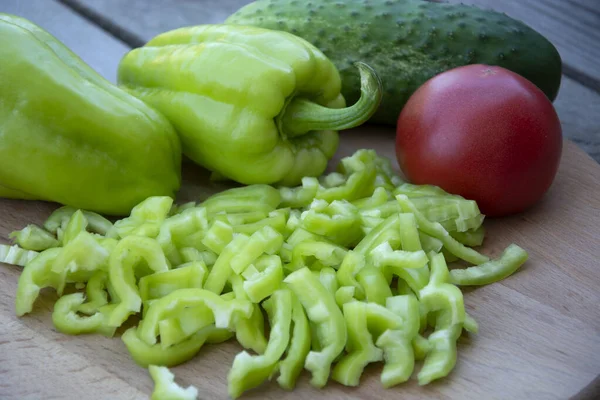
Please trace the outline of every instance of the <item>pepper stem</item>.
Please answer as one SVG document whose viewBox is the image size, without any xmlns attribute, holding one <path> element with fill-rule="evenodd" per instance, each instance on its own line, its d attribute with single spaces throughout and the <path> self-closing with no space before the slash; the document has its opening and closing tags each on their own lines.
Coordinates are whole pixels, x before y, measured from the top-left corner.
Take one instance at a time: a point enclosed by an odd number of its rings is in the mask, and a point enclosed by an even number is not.
<svg viewBox="0 0 600 400">
<path fill-rule="evenodd" d="M 352 128 L 360 125 L 365 122 L 375 113 L 381 102 L 383 91 L 382 84 L 374 69 L 362 62 L 357 62 L 353 64 L 359 69 L 361 81 L 361 96 L 355 104 L 349 107 L 338 109 L 325 107 L 304 98 L 295 98 L 291 100 L 277 118 L 277 122 L 280 132 L 287 137 L 300 136 L 310 131 L 331 130 L 340 130 Z"/>
</svg>

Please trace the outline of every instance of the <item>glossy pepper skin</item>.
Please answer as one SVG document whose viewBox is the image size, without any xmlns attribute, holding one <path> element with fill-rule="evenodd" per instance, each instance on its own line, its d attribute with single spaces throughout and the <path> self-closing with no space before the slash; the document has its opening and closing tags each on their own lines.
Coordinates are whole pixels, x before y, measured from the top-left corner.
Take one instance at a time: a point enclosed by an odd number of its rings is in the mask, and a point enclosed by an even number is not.
<svg viewBox="0 0 600 400">
<path fill-rule="evenodd" d="M 126 54 L 119 65 L 118 78 L 120 85 L 164 114 L 175 127 L 181 139 L 184 154 L 195 162 L 213 171 L 214 177 L 230 179 L 245 184 L 257 183 L 291 185 L 299 184 L 303 176 L 319 176 L 337 149 L 339 140 L 337 130 L 350 128 L 365 122 L 381 101 L 381 84 L 374 71 L 364 64 L 358 63 L 363 85 L 363 97 L 352 106 L 345 109 L 338 70 L 318 49 L 302 39 L 287 33 L 259 28 L 222 25 L 201 25 L 179 29 L 158 35 L 145 45 Z"/>
<path fill-rule="evenodd" d="M 53 36 L 27 20 L 12 15 L 0 14 L 0 144 L 0 197 L 47 200 L 78 208 L 114 215 L 124 215 L 145 198 L 154 195 L 174 196 L 180 185 L 181 145 L 173 128 L 163 116 L 138 99 L 105 80 Z"/>
</svg>

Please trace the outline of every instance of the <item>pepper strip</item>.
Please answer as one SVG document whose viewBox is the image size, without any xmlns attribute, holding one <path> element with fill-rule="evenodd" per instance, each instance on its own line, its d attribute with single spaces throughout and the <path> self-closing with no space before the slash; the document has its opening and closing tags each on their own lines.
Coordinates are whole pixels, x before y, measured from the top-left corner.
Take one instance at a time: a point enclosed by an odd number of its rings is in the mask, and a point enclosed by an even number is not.
<svg viewBox="0 0 600 400">
<path fill-rule="evenodd" d="M 268 226 L 283 235 L 286 229 L 287 216 L 288 210 L 282 209 L 278 209 L 269 213 L 267 217 L 258 221 L 250 223 L 240 224 L 233 225 L 233 231 L 236 233 L 242 233 L 247 235 L 251 235 L 263 228 Z"/>
<path fill-rule="evenodd" d="M 322 269 L 318 270 L 311 271 L 313 274 L 321 283 L 327 290 L 328 292 L 332 294 L 336 293 L 338 286 L 336 272 L 333 268 L 329 267 L 323 267 Z"/>
<path fill-rule="evenodd" d="M 481 246 L 484 240 L 485 234 L 485 230 L 483 225 L 478 228 L 474 230 L 470 230 L 463 232 L 450 232 L 450 235 L 455 239 L 461 243 L 467 246 L 473 247 L 477 246 Z"/>
<path fill-rule="evenodd" d="M 305 368 L 312 373 L 311 384 L 318 388 L 323 387 L 327 382 L 330 372 L 331 364 L 343 350 L 347 340 L 347 334 L 343 314 L 336 304 L 333 296 L 305 266 L 289 275 L 283 280 L 296 295 L 306 311 L 309 321 L 315 325 L 318 342 L 321 348 L 317 351 L 311 350 L 308 354 L 305 361 Z"/>
<path fill-rule="evenodd" d="M 235 325 L 236 340 L 246 349 L 250 349 L 259 354 L 263 354 L 267 346 L 267 340 L 264 333 L 264 318 L 258 302 L 253 304 L 253 310 L 250 318 L 239 318 Z M 230 280 L 236 300 L 248 300 L 249 298 L 245 289 L 243 279 L 238 275 L 232 273 Z M 276 291 L 274 290 L 269 295 Z M 282 283 L 280 279 L 279 284 Z"/>
<path fill-rule="evenodd" d="M 180 313 L 183 309 L 191 307 L 196 307 L 200 305 L 204 305 L 212 310 L 215 321 L 216 328 L 226 328 L 233 330 L 236 322 L 239 317 L 246 318 L 250 318 L 253 310 L 252 304 L 248 301 L 241 300 L 237 299 L 230 301 L 223 300 L 220 296 L 208 290 L 196 288 L 188 288 L 186 289 L 179 289 L 151 303 L 149 308 L 145 316 L 141 321 L 138 328 L 138 336 L 148 344 L 152 345 L 156 343 L 159 332 L 159 322 L 165 319 L 172 318 Z"/>
<path fill-rule="evenodd" d="M 25 266 L 19 278 L 15 301 L 16 316 L 21 316 L 27 313 L 31 312 L 34 303 L 38 296 L 41 289 L 45 287 L 52 287 L 56 289 L 64 285 L 65 275 L 56 273 L 52 271 L 52 266 L 55 260 L 61 252 L 61 248 L 51 248 L 41 253 Z"/>
<path fill-rule="evenodd" d="M 347 386 L 358 386 L 364 368 L 370 363 L 383 360 L 383 354 L 382 350 L 376 347 L 367 326 L 367 303 L 355 301 L 344 304 L 343 309 L 344 318 L 346 323 L 348 339 L 346 345 L 347 354 L 342 357 L 333 369 L 332 378 L 336 381 Z"/>
<path fill-rule="evenodd" d="M 164 349 L 160 344 L 149 345 L 138 336 L 137 332 L 139 328 L 133 327 L 123 333 L 121 338 L 133 359 L 139 366 L 146 368 L 150 365 L 159 365 L 168 367 L 172 367 L 178 365 L 187 361 L 194 357 L 207 340 L 207 336 L 214 328 L 210 327 L 197 332 L 188 339 L 180 343 Z"/>
<path fill-rule="evenodd" d="M 254 265 L 250 265 L 242 274 L 244 278 L 243 287 L 244 292 L 253 303 L 258 303 L 272 294 L 280 287 L 283 280 L 283 269 L 281 259 L 278 255 L 265 255 L 258 258 Z"/>
<path fill-rule="evenodd" d="M 132 236 L 128 236 L 119 242 L 115 249 L 110 256 L 109 265 L 109 280 L 114 290 L 120 301 L 112 313 L 109 319 L 109 325 L 117 327 L 124 323 L 130 315 L 139 312 L 141 308 L 142 302 L 138 288 L 136 284 L 136 277 L 134 271 L 134 267 L 136 267 L 141 259 L 145 260 L 148 266 L 150 271 L 159 272 L 169 270 L 169 264 L 158 242 L 154 239 L 144 237 Z"/>
<path fill-rule="evenodd" d="M 455 366 L 457 357 L 456 342 L 462 331 L 466 317 L 462 292 L 455 286 L 448 283 L 449 273 L 443 255 L 438 253 L 430 253 L 431 274 L 430 281 L 426 287 L 419 292 L 420 301 L 430 315 L 435 312 L 436 325 L 435 330 L 427 339 L 431 347 L 426 357 L 422 368 L 418 375 L 419 385 L 423 385 L 447 375 Z"/>
<path fill-rule="evenodd" d="M 14 242 L 20 247 L 26 250 L 41 251 L 46 250 L 46 249 L 59 246 L 59 241 L 49 232 L 35 225 L 27 225 L 26 227 L 18 231 L 11 232 L 8 238 L 14 239 Z"/>
<path fill-rule="evenodd" d="M 279 376 L 277 379 L 278 384 L 284 389 L 291 390 L 295 387 L 296 381 L 302 370 L 306 357 L 310 350 L 311 342 L 311 333 L 308 319 L 302 305 L 295 294 L 292 294 L 292 319 L 293 327 L 292 334 L 286 356 L 279 364 Z"/>
<path fill-rule="evenodd" d="M 347 246 L 354 244 L 360 239 L 362 235 L 360 227 L 358 223 L 358 213 L 356 207 L 350 203 L 346 201 L 335 200 L 329 204 L 325 201 L 316 199 L 311 204 L 309 209 L 301 215 L 302 226 L 308 231 L 327 237 L 333 242 L 340 245 Z"/>
<path fill-rule="evenodd" d="M 256 184 L 230 189 L 218 193 L 211 196 L 200 204 L 207 209 L 209 215 L 213 215 L 222 212 L 227 214 L 234 213 L 241 213 L 255 211 L 260 211 L 266 214 L 276 209 L 282 200 L 279 191 L 271 186 L 262 184 Z"/>
<path fill-rule="evenodd" d="M 106 325 L 112 306 L 103 306 L 94 315 L 83 317 L 77 315 L 77 310 L 83 303 L 85 299 L 83 293 L 74 293 L 60 297 L 56 302 L 52 315 L 53 322 L 56 328 L 63 333 L 73 335 L 77 335 L 85 333 L 98 333 L 110 337 L 114 335 L 116 328 Z"/>
<path fill-rule="evenodd" d="M 281 197 L 281 202 L 280 207 L 302 208 L 308 206 L 316 196 L 319 185 L 318 179 L 314 177 L 302 177 L 301 186 L 295 188 L 281 187 L 279 189 Z"/>
<path fill-rule="evenodd" d="M 204 288 L 217 294 L 221 294 L 232 272 L 231 267 L 231 261 L 236 255 L 240 253 L 249 240 L 248 235 L 238 234 L 233 239 L 224 249 L 215 262 L 206 280 Z"/>
<path fill-rule="evenodd" d="M 344 183 L 335 187 L 325 188 L 320 186 L 315 197 L 318 199 L 323 199 L 329 202 L 336 200 L 344 200 L 351 201 L 371 195 L 374 189 L 374 185 L 377 171 L 374 162 L 376 155 L 374 151 L 362 149 L 355 152 L 352 156 L 343 158 L 338 166 L 338 171 L 347 177 Z"/>
<path fill-rule="evenodd" d="M 366 264 L 365 256 L 352 250 L 349 250 L 344 258 L 340 267 L 337 272 L 337 278 L 340 286 L 350 287 L 354 288 L 353 296 L 358 300 L 362 300 L 366 297 L 362 286 L 356 278 L 357 273 L 364 268 Z"/>
<path fill-rule="evenodd" d="M 335 299 L 337 304 L 340 309 L 343 309 L 343 305 L 351 301 L 354 301 L 355 287 L 353 286 L 341 286 L 335 293 Z"/>
<path fill-rule="evenodd" d="M 518 270 L 528 259 L 528 253 L 523 249 L 515 244 L 511 244 L 506 248 L 498 259 L 492 260 L 478 266 L 475 266 L 464 269 L 455 269 L 450 272 L 450 282 L 454 284 L 463 286 L 468 285 L 484 285 L 496 282 L 506 278 Z"/>
<path fill-rule="evenodd" d="M 271 328 L 268 344 L 264 354 L 253 356 L 244 350 L 236 356 L 228 376 L 228 391 L 231 398 L 237 398 L 244 392 L 258 386 L 272 375 L 275 371 L 278 361 L 286 349 L 290 339 L 290 329 L 292 318 L 292 293 L 285 288 L 277 291 L 263 303 L 263 308 L 267 311 Z"/>
<path fill-rule="evenodd" d="M 166 367 L 152 365 L 148 366 L 149 373 L 155 385 L 151 396 L 151 400 L 193 400 L 197 399 L 198 391 L 194 386 L 190 386 L 184 389 L 174 381 L 175 375 Z"/>
<path fill-rule="evenodd" d="M 230 267 L 236 274 L 240 274 L 259 257 L 263 254 L 275 254 L 281 247 L 283 243 L 283 236 L 274 229 L 269 226 L 265 226 L 250 236 L 248 241 L 244 245 L 230 260 Z"/>
<path fill-rule="evenodd" d="M 95 272 L 99 270 L 106 270 L 108 266 L 110 254 L 115 243 L 112 239 L 100 239 L 96 238 L 89 232 L 84 230 L 68 241 L 59 254 L 53 264 L 52 268 L 53 272 L 66 277 L 69 282 L 87 282 Z M 65 286 L 63 285 L 57 288 L 57 292 L 61 294 Z M 65 279 L 64 283 L 68 282 Z"/>
<path fill-rule="evenodd" d="M 133 208 L 130 213 L 129 217 L 120 220 L 116 222 L 108 236 L 113 237 L 123 238 L 130 235 L 142 236 L 154 238 L 159 234 L 161 224 L 163 223 L 168 216 L 173 204 L 173 199 L 168 196 L 153 196 L 147 198 Z"/>
<path fill-rule="evenodd" d="M 428 261 L 427 256 L 423 250 L 414 251 L 398 250 L 393 250 L 389 243 L 390 242 L 384 242 L 371 251 L 369 254 L 370 259 L 374 265 L 374 266 L 379 267 L 386 265 L 395 265 L 393 266 L 409 269 L 417 269 L 422 268 L 427 265 Z"/>
<path fill-rule="evenodd" d="M 85 314 L 91 315 L 97 312 L 99 308 L 107 304 L 108 304 L 108 295 L 106 289 L 108 279 L 108 275 L 106 271 L 101 270 L 95 272 L 90 278 L 86 285 L 86 296 L 88 301 L 80 305 L 77 310 L 78 311 Z"/>
<path fill-rule="evenodd" d="M 160 345 L 164 348 L 179 344 L 193 335 L 200 330 L 214 324 L 214 318 L 212 310 L 203 305 L 199 306 L 183 309 L 176 317 L 161 320 L 158 324 L 158 330 L 160 337 Z"/>
<path fill-rule="evenodd" d="M 414 295 L 402 295 L 388 298 L 386 302 L 386 308 L 392 311 L 402 319 L 402 323 L 399 329 L 390 329 L 385 331 L 377 340 L 376 345 L 382 349 L 384 353 L 385 364 L 381 376 L 381 382 L 384 387 L 388 388 L 407 381 L 410 377 L 414 369 L 415 356 L 413 344 L 418 334 L 420 326 L 420 318 L 418 301 Z"/>
<path fill-rule="evenodd" d="M 144 304 L 150 300 L 161 298 L 178 289 L 185 288 L 202 288 L 204 277 L 208 274 L 208 270 L 205 264 L 201 261 L 197 261 L 186 264 L 184 264 L 175 269 L 157 272 L 140 278 L 138 285 L 141 299 Z"/>
<path fill-rule="evenodd" d="M 388 241 L 391 247 L 398 247 L 400 243 L 400 234 L 398 214 L 395 214 L 385 219 L 375 227 L 360 241 L 354 249 L 355 252 L 362 254 L 366 256 L 374 249 L 381 244 Z"/>
<path fill-rule="evenodd" d="M 30 250 L 26 250 L 16 245 L 11 246 L 2 244 L 0 244 L 0 263 L 4 263 L 23 267 L 40 254 L 36 251 Z"/>
<path fill-rule="evenodd" d="M 204 233 L 201 242 L 205 247 L 216 254 L 220 254 L 224 249 L 233 239 L 233 228 L 227 223 L 217 220 L 215 220 L 211 225 L 209 229 Z"/>
<path fill-rule="evenodd" d="M 392 200 L 390 193 L 383 187 L 376 187 L 373 193 L 370 197 L 366 197 L 352 201 L 352 203 L 359 211 L 359 212 L 366 209 L 370 209 L 378 207 Z"/>
<path fill-rule="evenodd" d="M 206 231 L 209 225 L 206 208 L 202 207 L 194 207 L 185 210 L 182 212 L 166 219 L 162 224 L 158 235 L 156 239 L 161 246 L 165 255 L 172 265 L 179 265 L 183 262 L 182 257 L 178 250 L 179 248 L 188 247 L 184 245 L 184 240 L 191 235 L 199 231 Z"/>
<path fill-rule="evenodd" d="M 59 229 L 63 230 L 71 217 L 78 209 L 68 206 L 64 206 L 55 210 L 44 223 L 43 226 L 46 230 L 53 234 L 57 234 Z M 88 223 L 88 228 L 93 232 L 103 235 L 105 235 L 109 232 L 113 225 L 110 221 L 99 214 L 89 211 L 82 211 Z"/>
<path fill-rule="evenodd" d="M 286 268 L 291 271 L 295 271 L 305 267 L 313 269 L 319 269 L 325 266 L 328 267 L 339 268 L 347 252 L 346 248 L 327 242 L 305 241 L 295 245 L 292 251 L 292 258 L 291 263 L 287 264 Z M 317 261 L 308 265 L 306 260 L 313 257 Z"/>
<path fill-rule="evenodd" d="M 367 266 L 358 272 L 357 277 L 358 283 L 362 286 L 367 302 L 376 303 L 376 304 L 385 305 L 386 299 L 392 296 L 392 293 L 388 282 L 380 269 L 373 266 Z"/>
<path fill-rule="evenodd" d="M 412 212 L 415 216 L 420 230 L 426 234 L 440 240 L 449 251 L 456 256 L 470 263 L 478 265 L 489 261 L 488 257 L 474 250 L 463 245 L 450 236 L 450 234 L 439 223 L 428 221 L 423 215 L 412 203 L 405 195 L 398 195 L 396 198 L 401 207 L 404 212 Z"/>
</svg>

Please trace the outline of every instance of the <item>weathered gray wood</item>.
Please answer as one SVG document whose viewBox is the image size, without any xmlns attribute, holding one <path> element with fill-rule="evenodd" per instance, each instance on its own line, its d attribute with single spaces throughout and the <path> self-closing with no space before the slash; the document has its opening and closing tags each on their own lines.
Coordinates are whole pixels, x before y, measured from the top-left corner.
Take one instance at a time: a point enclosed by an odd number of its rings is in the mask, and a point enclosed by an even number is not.
<svg viewBox="0 0 600 400">
<path fill-rule="evenodd" d="M 16 15 L 27 19 L 37 24 L 51 33 L 64 43 L 103 76 L 116 83 L 116 72 L 118 63 L 121 57 L 129 50 L 128 46 L 108 34 L 73 12 L 68 8 L 52 0 L 0 0 L 0 12 Z"/>
<path fill-rule="evenodd" d="M 506 13 L 514 18 L 521 20 L 548 38 L 558 49 L 566 65 L 565 70 L 571 74 L 575 75 L 580 72 L 596 80 L 593 82 L 587 81 L 589 85 L 595 85 L 596 89 L 600 88 L 600 70 L 598 66 L 600 62 L 600 2 L 596 0 L 506 0 L 502 1 L 494 0 L 461 0 L 467 4 L 472 4 L 497 10 Z M 587 77 L 581 77 L 583 81 Z M 452 0 L 453 3 L 459 0 Z"/>
</svg>

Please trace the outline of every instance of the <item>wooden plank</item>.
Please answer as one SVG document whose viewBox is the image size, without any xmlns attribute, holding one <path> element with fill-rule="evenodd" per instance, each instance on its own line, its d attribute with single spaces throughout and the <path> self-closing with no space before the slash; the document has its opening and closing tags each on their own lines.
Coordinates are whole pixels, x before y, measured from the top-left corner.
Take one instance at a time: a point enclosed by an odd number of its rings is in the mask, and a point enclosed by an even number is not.
<svg viewBox="0 0 600 400">
<path fill-rule="evenodd" d="M 129 50 L 128 46 L 103 31 L 75 13 L 68 8 L 52 0 L 3 0 L 0 8 L 0 12 L 16 15 L 30 20 L 48 31 L 69 47 L 100 74 L 112 82 L 116 82 L 116 73 L 118 62 L 123 55 Z"/>
<path fill-rule="evenodd" d="M 572 78 L 577 76 L 589 86 L 594 86 L 596 90 L 600 92 L 600 70 L 597 66 L 600 62 L 600 17 L 599 3 L 595 0 L 537 0 L 533 1 L 511 0 L 498 1 L 494 0 L 460 0 L 466 4 L 471 4 L 504 12 L 514 18 L 521 20 L 548 38 L 558 49 L 566 65 L 565 70 Z"/>
<path fill-rule="evenodd" d="M 346 388 L 332 382 L 323 391 L 310 388 L 308 373 L 303 373 L 296 391 L 285 392 L 272 382 L 243 396 L 248 399 L 311 399 L 319 396 L 329 399 L 417 399 L 425 397 L 449 399 L 514 398 L 562 399 L 571 397 L 590 385 L 600 374 L 600 359 L 596 356 L 600 347 L 600 310 L 596 307 L 600 300 L 600 272 L 598 268 L 600 231 L 600 166 L 575 146 L 567 143 L 557 179 L 544 201 L 530 211 L 513 217 L 486 221 L 488 235 L 482 251 L 495 256 L 507 244 L 514 241 L 527 249 L 532 257 L 520 272 L 500 283 L 467 291 L 465 297 L 468 311 L 480 322 L 480 334 L 462 337 L 459 343 L 459 360 L 455 370 L 448 378 L 425 387 L 419 387 L 414 379 L 391 390 L 382 390 L 379 381 L 380 365 L 368 367 L 358 388 Z M 1 398 L 16 399 L 63 398 L 66 392 L 74 397 L 123 399 L 144 398 L 152 391 L 152 384 L 145 370 L 134 365 L 121 341 L 93 335 L 70 337 L 56 332 L 51 323 L 52 304 L 57 297 L 50 291 L 44 291 L 32 314 L 19 318 L 14 316 L 14 299 L 20 268 L 2 265 L 0 269 L 0 332 Z M 194 360 L 173 369 L 180 383 L 199 387 L 200 398 L 226 398 L 226 374 L 239 347 L 234 341 L 220 345 L 206 346 Z M 0 239 L 6 243 L 9 232 L 30 223 L 41 223 L 56 205 L 50 203 L 0 200 Z M 345 132 L 337 159 L 363 147 L 373 147 L 382 155 L 393 157 L 389 129 L 371 127 Z M 206 172 L 188 164 L 185 169 L 185 185 L 178 198 L 179 203 L 204 197 L 224 186 L 208 184 Z"/>
</svg>

